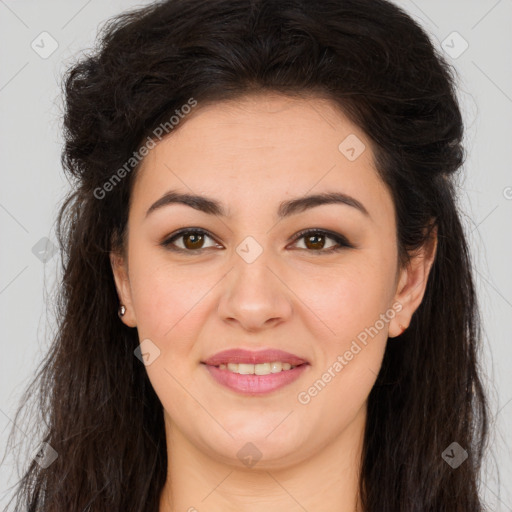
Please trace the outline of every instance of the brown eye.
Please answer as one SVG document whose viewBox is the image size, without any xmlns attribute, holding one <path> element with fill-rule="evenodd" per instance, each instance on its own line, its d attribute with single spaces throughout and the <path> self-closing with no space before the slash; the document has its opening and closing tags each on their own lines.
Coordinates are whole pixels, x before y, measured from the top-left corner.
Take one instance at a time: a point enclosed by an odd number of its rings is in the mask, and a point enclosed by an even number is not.
<svg viewBox="0 0 512 512">
<path fill-rule="evenodd" d="M 309 229 L 298 233 L 293 242 L 297 244 L 299 240 L 304 239 L 304 243 L 305 247 L 298 247 L 309 252 L 322 254 L 329 253 L 343 249 L 353 247 L 344 236 L 331 232 L 319 229 Z M 205 249 L 215 247 L 216 244 L 212 236 L 207 232 L 201 229 L 189 228 L 191 229 L 183 229 L 161 243 L 161 245 L 169 250 L 190 253 L 200 253 Z M 208 246 L 204 245 L 207 238 L 211 239 L 214 242 Z M 181 245 L 176 242 L 181 241 Z"/>
<path fill-rule="evenodd" d="M 295 243 L 304 238 L 304 248 L 300 247 L 299 248 L 307 250 L 310 252 L 315 252 L 324 253 L 336 251 L 345 248 L 353 247 L 347 240 L 346 238 L 341 235 L 323 230 L 317 230 L 312 229 L 303 231 L 298 234 L 295 239 Z M 326 247 L 327 240 L 333 241 L 335 243 Z"/>
<path fill-rule="evenodd" d="M 206 231 L 199 229 L 189 229 L 185 230 L 182 230 L 160 244 L 170 250 L 186 252 L 200 252 L 206 248 L 215 246 L 215 244 L 205 247 L 204 245 L 207 238 L 213 239 Z M 175 243 L 181 239 L 181 246 Z"/>
<path fill-rule="evenodd" d="M 184 242 L 184 246 L 188 249 L 200 249 L 202 245 L 204 242 L 204 236 L 201 234 L 196 233 L 193 233 L 189 234 L 182 235 Z"/>
<path fill-rule="evenodd" d="M 306 247 L 310 249 L 323 249 L 323 248 L 325 244 L 325 236 L 321 234 L 320 235 L 316 234 L 311 234 L 313 235 L 308 235 L 304 237 Z"/>
</svg>

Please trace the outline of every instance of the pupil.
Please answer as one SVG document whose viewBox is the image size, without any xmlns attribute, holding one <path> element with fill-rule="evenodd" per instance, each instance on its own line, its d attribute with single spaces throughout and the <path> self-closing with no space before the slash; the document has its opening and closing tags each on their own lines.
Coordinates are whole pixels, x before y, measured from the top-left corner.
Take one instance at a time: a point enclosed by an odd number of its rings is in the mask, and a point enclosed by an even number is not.
<svg viewBox="0 0 512 512">
<path fill-rule="evenodd" d="M 190 243 L 186 243 L 186 246 L 189 248 L 196 248 L 196 245 L 199 241 L 199 245 L 201 243 L 202 239 L 202 235 L 200 234 L 191 234 L 185 237 L 185 238 L 188 242 L 191 238 L 192 240 L 191 245 Z M 192 245 L 192 247 L 189 246 Z"/>
<path fill-rule="evenodd" d="M 307 237 L 307 245 L 309 248 L 309 244 L 312 243 L 314 247 L 312 248 L 322 248 L 323 245 L 324 244 L 318 241 L 320 239 L 323 239 L 323 235 L 317 236 L 319 235 L 311 235 Z M 311 242 L 311 240 L 315 240 L 316 239 L 317 241 L 315 242 L 316 241 Z M 318 247 L 318 244 L 320 244 L 320 247 Z"/>
</svg>

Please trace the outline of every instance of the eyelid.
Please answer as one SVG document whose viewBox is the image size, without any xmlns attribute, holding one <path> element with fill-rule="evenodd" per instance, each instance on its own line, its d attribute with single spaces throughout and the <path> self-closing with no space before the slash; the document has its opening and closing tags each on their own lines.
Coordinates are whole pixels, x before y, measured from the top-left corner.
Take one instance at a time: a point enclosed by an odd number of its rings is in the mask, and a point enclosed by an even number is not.
<svg viewBox="0 0 512 512">
<path fill-rule="evenodd" d="M 309 234 L 320 234 L 334 241 L 338 245 L 327 249 L 320 249 L 316 251 L 304 249 L 300 249 L 312 253 L 323 254 L 335 252 L 339 250 L 356 247 L 343 235 L 324 228 L 307 228 L 300 231 L 291 237 L 288 242 L 294 243 Z M 201 248 L 196 250 L 188 250 L 172 246 L 173 242 L 177 239 L 186 234 L 199 234 L 206 235 L 217 243 L 219 243 L 216 238 L 207 229 L 196 227 L 182 228 L 165 238 L 160 244 L 165 248 L 174 252 L 179 252 L 191 254 L 195 253 L 199 254 L 212 247 Z"/>
<path fill-rule="evenodd" d="M 330 238 L 339 244 L 340 248 L 354 248 L 354 247 L 345 236 L 341 234 L 327 229 L 321 228 L 307 228 L 300 231 L 292 237 L 291 241 L 295 242 L 309 234 L 323 234 L 326 238 Z M 329 250 L 318 250 L 319 253 L 325 252 L 329 252 Z M 314 251 L 308 251 L 311 252 L 316 252 Z"/>
<path fill-rule="evenodd" d="M 213 240 L 217 243 L 219 243 L 217 240 L 210 232 L 203 228 L 195 227 L 188 227 L 186 228 L 182 228 L 168 236 L 160 243 L 163 247 L 169 250 L 176 252 L 185 252 L 190 254 L 195 253 L 200 253 L 206 249 L 210 248 L 204 248 L 198 249 L 194 251 L 180 248 L 181 247 L 173 247 L 172 244 L 177 239 L 186 234 L 202 234 L 207 236 Z"/>
</svg>

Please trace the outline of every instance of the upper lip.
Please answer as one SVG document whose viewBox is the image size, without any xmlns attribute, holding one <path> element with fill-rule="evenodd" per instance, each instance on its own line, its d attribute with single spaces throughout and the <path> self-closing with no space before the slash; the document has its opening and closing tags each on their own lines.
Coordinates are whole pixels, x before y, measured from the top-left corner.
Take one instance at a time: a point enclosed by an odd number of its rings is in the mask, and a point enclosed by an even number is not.
<svg viewBox="0 0 512 512">
<path fill-rule="evenodd" d="M 309 362 L 304 359 L 291 353 L 276 349 L 267 349 L 258 351 L 254 351 L 243 349 L 229 349 L 217 353 L 202 362 L 208 365 L 215 366 L 222 364 L 234 363 L 251 364 L 257 364 L 276 361 L 290 364 L 296 366 Z"/>
</svg>

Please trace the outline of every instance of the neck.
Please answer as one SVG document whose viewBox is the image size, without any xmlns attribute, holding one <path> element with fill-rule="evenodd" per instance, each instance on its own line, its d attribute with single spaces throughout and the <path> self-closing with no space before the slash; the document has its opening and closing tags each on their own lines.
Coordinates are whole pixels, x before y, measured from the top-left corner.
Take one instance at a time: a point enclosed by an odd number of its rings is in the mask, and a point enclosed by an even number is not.
<svg viewBox="0 0 512 512">
<path fill-rule="evenodd" d="M 326 443 L 324 447 L 313 455 L 292 466 L 282 467 L 275 461 L 265 461 L 263 456 L 252 468 L 241 467 L 238 460 L 230 464 L 198 448 L 188 440 L 164 412 L 167 438 L 168 476 L 161 495 L 159 512 L 198 512 L 205 510 L 212 512 L 266 512 L 279 509 L 301 512 L 321 509 L 326 512 L 356 512 L 361 509 L 359 499 L 359 476 L 366 412 L 366 403 L 351 424 L 335 438 Z"/>
</svg>

